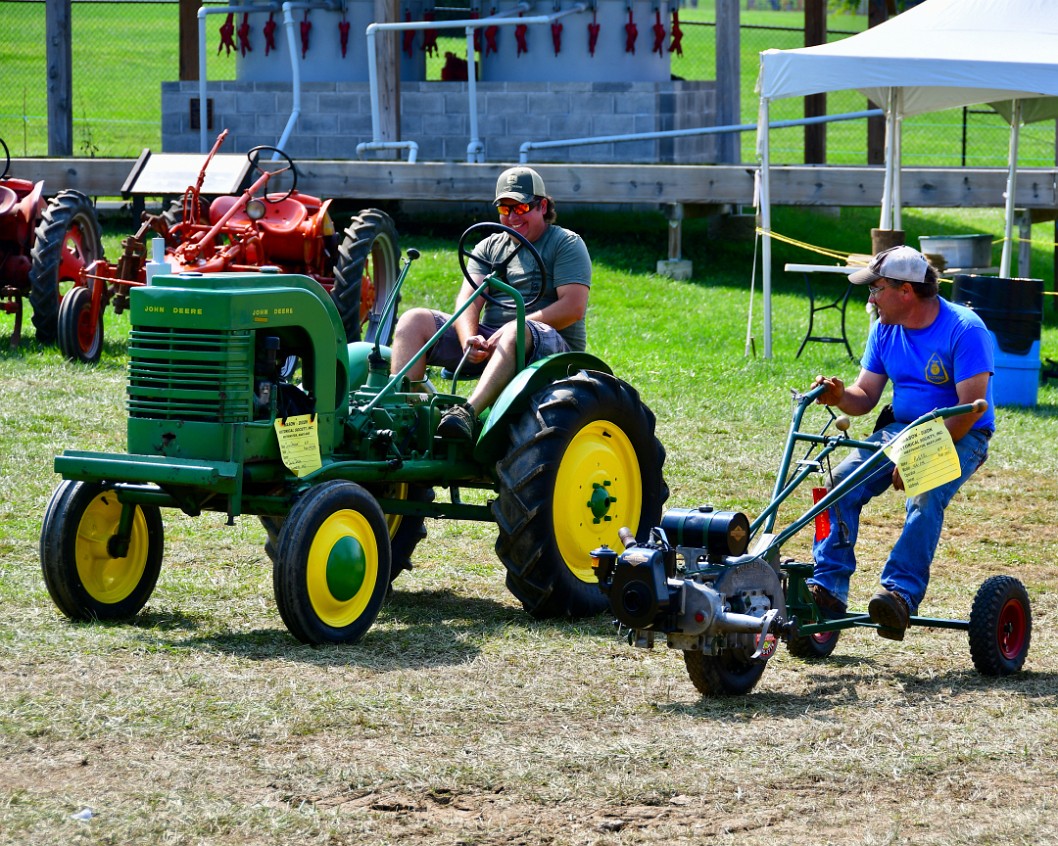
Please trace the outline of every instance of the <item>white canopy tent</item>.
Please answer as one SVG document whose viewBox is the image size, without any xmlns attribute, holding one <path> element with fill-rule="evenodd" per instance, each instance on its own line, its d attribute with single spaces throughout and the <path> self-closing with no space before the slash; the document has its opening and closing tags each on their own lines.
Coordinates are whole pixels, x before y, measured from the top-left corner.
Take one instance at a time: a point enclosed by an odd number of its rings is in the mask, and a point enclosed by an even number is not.
<svg viewBox="0 0 1058 846">
<path fill-rule="evenodd" d="M 769 160 L 769 105 L 772 100 L 840 90 L 857 90 L 886 109 L 886 167 L 879 229 L 901 228 L 900 141 L 902 117 L 987 102 L 1011 124 L 1008 179 L 1006 194 L 1006 227 L 999 275 L 1009 276 L 1019 125 L 1058 117 L 1058 4 L 1053 0 L 928 0 L 881 25 L 840 41 L 814 47 L 762 51 L 759 80 L 758 152 L 761 162 L 760 189 L 765 336 L 764 356 L 771 358 L 771 226 Z"/>
</svg>

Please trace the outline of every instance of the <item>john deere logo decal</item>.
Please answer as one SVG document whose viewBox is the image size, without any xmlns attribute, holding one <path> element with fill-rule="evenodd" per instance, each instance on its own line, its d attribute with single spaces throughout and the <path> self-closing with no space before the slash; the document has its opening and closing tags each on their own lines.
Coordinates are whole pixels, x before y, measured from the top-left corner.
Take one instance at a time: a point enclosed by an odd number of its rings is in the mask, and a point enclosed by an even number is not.
<svg viewBox="0 0 1058 846">
<path fill-rule="evenodd" d="M 935 353 L 929 360 L 926 365 L 925 372 L 925 378 L 929 383 L 937 385 L 945 383 L 949 381 L 949 376 L 939 356 Z"/>
</svg>

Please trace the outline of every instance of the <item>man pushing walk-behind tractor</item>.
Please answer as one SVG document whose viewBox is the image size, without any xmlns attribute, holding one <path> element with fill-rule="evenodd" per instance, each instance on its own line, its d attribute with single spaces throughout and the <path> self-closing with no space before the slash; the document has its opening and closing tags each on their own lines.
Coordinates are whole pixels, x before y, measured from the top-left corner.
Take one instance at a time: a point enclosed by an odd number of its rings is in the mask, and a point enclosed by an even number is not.
<svg viewBox="0 0 1058 846">
<path fill-rule="evenodd" d="M 753 689 L 781 639 L 795 655 L 822 658 L 832 653 L 842 628 L 873 627 L 883 637 L 901 641 L 910 625 L 968 630 L 973 664 L 985 675 L 1005 675 L 1021 669 L 1030 645 L 1031 617 L 1028 595 L 1018 579 L 993 575 L 979 588 L 968 622 L 915 617 L 924 595 L 947 504 L 984 461 L 995 424 L 991 395 L 992 344 L 984 325 L 977 314 L 939 298 L 936 272 L 918 251 L 901 245 L 875 255 L 869 266 L 850 275 L 851 283 L 868 285 L 879 318 L 870 331 L 859 376 L 847 389 L 839 378 L 819 376 L 809 392 L 799 395 L 771 503 L 752 524 L 743 514 L 703 508 L 670 510 L 645 544 L 623 529 L 624 553 L 602 547 L 592 553 L 600 584 L 620 622 L 631 629 L 631 642 L 649 647 L 658 633 L 666 636 L 670 647 L 682 649 L 692 682 L 704 694 L 738 694 Z M 880 587 L 863 615 L 847 611 L 849 580 L 856 567 L 855 547 L 862 505 L 892 486 L 907 493 L 905 526 L 882 571 Z M 778 507 L 812 474 L 824 475 L 823 498 L 785 530 L 772 534 Z M 848 437 L 849 419 L 829 411 L 831 405 L 853 416 L 869 413 L 877 404 L 888 381 L 893 383 L 893 406 L 884 410 L 871 435 L 862 441 Z M 812 564 L 779 559 L 781 545 L 814 518 L 819 518 Z M 802 430 L 804 413 L 814 402 L 828 406 L 829 416 L 818 435 Z M 831 473 L 830 455 L 840 448 L 851 452 Z M 793 452 L 798 443 L 810 445 L 792 472 Z M 832 422 L 839 433 L 826 434 Z"/>
</svg>

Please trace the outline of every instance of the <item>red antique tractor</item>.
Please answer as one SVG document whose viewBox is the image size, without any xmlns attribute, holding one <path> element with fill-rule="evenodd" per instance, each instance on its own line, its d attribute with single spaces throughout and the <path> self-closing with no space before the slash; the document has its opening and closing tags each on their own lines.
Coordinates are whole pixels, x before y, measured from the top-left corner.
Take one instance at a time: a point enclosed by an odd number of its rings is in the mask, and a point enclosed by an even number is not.
<svg viewBox="0 0 1058 846">
<path fill-rule="evenodd" d="M 247 153 L 254 181 L 240 193 L 207 199 L 201 191 L 208 166 L 228 133 L 223 130 L 203 164 L 196 183 L 185 190 L 183 197 L 162 214 L 143 213 L 140 229 L 122 242 L 124 250 L 116 266 L 100 259 L 84 269 L 79 285 L 64 297 L 58 318 L 58 342 L 66 358 L 90 363 L 98 360 L 103 346 L 103 313 L 110 303 L 117 314 L 128 308 L 130 288 L 148 283 L 148 247 L 154 238 L 164 240 L 164 257 L 152 255 L 153 266 L 167 273 L 207 273 L 256 271 L 265 266 L 315 279 L 330 293 L 338 309 L 349 341 L 380 339 L 388 344 L 393 330 L 392 316 L 381 326 L 382 309 L 396 278 L 399 252 L 396 229 L 390 217 L 378 209 L 365 209 L 353 217 L 340 242 L 330 215 L 331 202 L 297 191 L 297 171 L 291 158 L 277 148 L 259 145 Z M 268 185 L 284 187 L 269 193 Z"/>
<path fill-rule="evenodd" d="M 44 183 L 9 176 L 11 157 L 6 143 L 0 138 L 4 162 L 0 183 L 0 305 L 4 313 L 16 315 L 10 342 L 11 348 L 18 347 L 22 327 L 23 299 L 28 298 L 33 308 L 32 319 L 39 343 L 52 344 L 56 339 L 62 285 L 75 282 L 88 265 L 102 258 L 103 254 L 99 225 L 91 199 L 75 190 L 63 190 L 48 202 L 43 197 Z"/>
</svg>

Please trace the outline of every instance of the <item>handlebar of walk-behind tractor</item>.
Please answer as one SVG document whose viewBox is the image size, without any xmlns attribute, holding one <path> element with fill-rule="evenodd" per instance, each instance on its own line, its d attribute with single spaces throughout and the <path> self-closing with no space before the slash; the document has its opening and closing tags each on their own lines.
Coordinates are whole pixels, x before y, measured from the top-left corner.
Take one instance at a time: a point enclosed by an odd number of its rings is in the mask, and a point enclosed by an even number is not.
<svg viewBox="0 0 1058 846">
<path fill-rule="evenodd" d="M 839 448 L 860 449 L 874 452 L 871 456 L 786 528 L 768 540 L 767 544 L 755 548 L 752 557 L 764 557 L 774 550 L 778 550 L 784 542 L 842 498 L 887 459 L 882 443 L 858 440 L 848 437 L 849 419 L 843 415 L 834 418 L 839 434 L 835 435 L 802 433 L 799 428 L 805 411 L 826 389 L 821 385 L 800 396 L 795 408 L 786 447 L 772 500 L 751 525 L 751 535 L 763 526 L 767 532 L 771 530 L 779 506 L 809 475 L 817 471 L 823 459 Z M 971 403 L 937 409 L 922 415 L 910 423 L 894 436 L 894 440 L 914 428 L 935 419 L 945 419 L 967 413 L 983 414 L 988 408 L 987 400 L 979 399 Z M 798 442 L 821 445 L 822 449 L 812 462 L 804 462 L 800 470 L 786 482 L 793 450 Z"/>
</svg>

